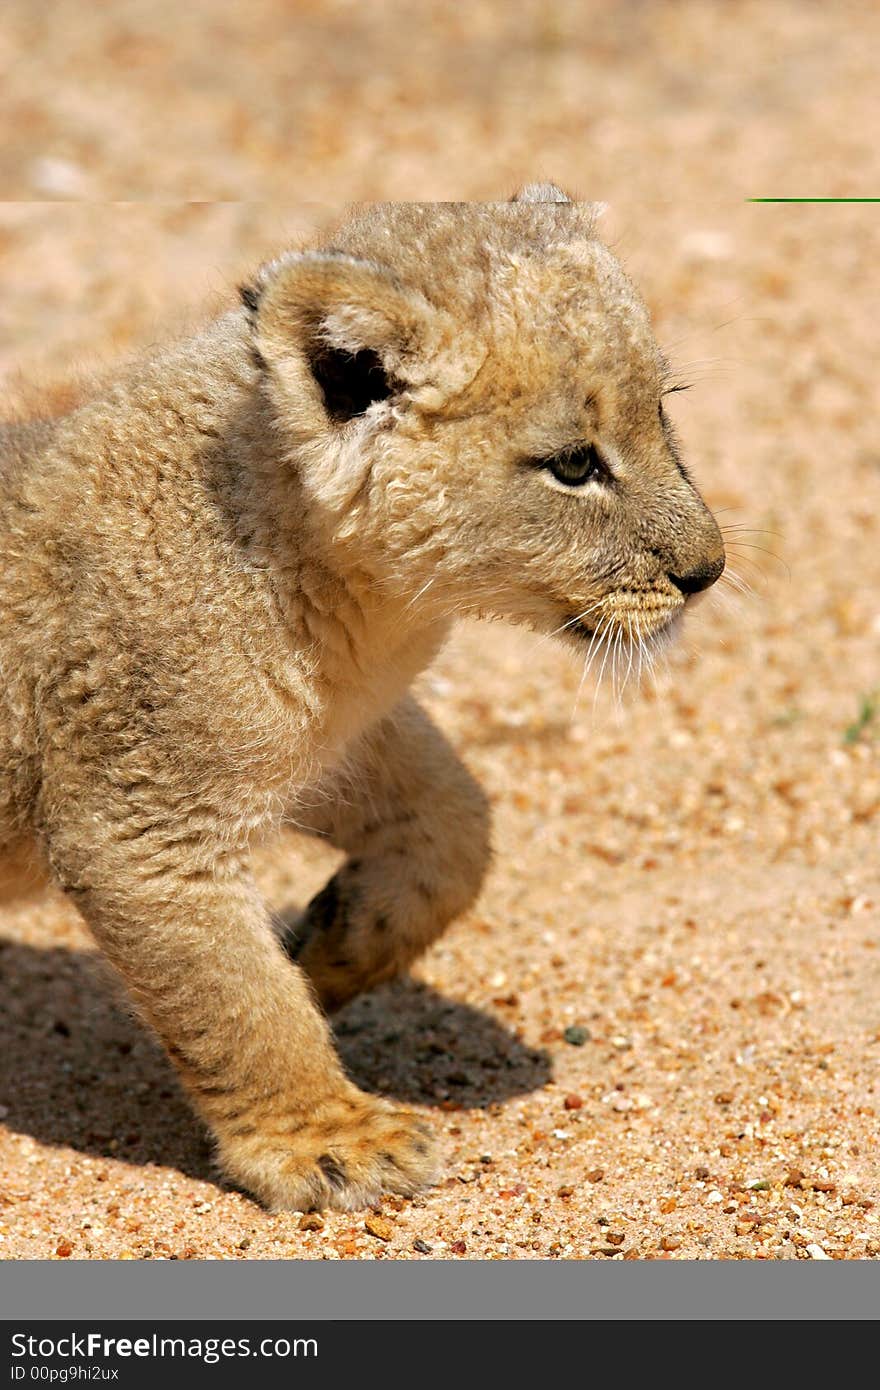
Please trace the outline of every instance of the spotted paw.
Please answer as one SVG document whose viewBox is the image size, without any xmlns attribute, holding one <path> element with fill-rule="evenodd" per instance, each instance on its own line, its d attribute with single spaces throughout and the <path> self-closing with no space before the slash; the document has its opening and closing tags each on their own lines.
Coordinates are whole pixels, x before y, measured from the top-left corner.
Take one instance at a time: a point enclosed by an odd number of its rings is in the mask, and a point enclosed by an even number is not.
<svg viewBox="0 0 880 1390">
<path fill-rule="evenodd" d="M 225 1173 L 272 1209 L 314 1210 L 326 1208 L 353 1210 L 373 1205 L 385 1192 L 410 1196 L 434 1182 L 438 1168 L 435 1143 L 430 1128 L 419 1115 L 353 1089 L 351 1094 L 334 1099 L 308 1118 L 289 1114 L 268 1120 L 264 1116 L 255 1134 L 220 1140 L 220 1157 Z"/>
</svg>

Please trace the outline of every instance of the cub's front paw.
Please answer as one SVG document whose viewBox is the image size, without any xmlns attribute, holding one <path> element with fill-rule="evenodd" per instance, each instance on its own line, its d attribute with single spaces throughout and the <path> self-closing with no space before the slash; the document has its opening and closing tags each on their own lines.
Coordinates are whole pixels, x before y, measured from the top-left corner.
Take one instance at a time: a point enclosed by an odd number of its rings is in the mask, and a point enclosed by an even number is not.
<svg viewBox="0 0 880 1390">
<path fill-rule="evenodd" d="M 409 1196 L 433 1183 L 439 1167 L 434 1137 L 427 1123 L 415 1113 L 356 1091 L 351 1096 L 331 1100 L 308 1119 L 292 1113 L 262 1121 L 253 1135 L 219 1138 L 219 1157 L 226 1175 L 258 1197 L 270 1210 L 357 1209 L 373 1205 L 385 1192 Z"/>
</svg>

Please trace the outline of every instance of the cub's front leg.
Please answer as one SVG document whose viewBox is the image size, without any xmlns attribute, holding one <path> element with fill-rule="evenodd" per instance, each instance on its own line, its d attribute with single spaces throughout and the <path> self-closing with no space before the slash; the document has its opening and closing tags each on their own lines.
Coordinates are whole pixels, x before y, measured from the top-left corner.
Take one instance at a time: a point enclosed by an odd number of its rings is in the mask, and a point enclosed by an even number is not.
<svg viewBox="0 0 880 1390">
<path fill-rule="evenodd" d="M 284 933 L 285 947 L 308 975 L 325 1010 L 333 1011 L 357 994 L 403 971 L 478 895 L 489 861 L 489 814 L 486 798 L 448 743 L 413 698 L 407 697 L 367 735 L 337 786 L 309 812 L 296 811 L 299 822 L 306 814 L 311 828 L 350 855 L 346 863 Z"/>
<path fill-rule="evenodd" d="M 359 1091 L 345 1075 L 303 972 L 288 960 L 272 932 L 268 916 L 239 856 L 182 818 L 159 806 L 113 814 L 114 788 L 99 798 L 64 798 L 48 813 L 48 852 L 58 878 L 76 900 L 100 946 L 124 978 L 141 1011 L 162 1039 L 194 1104 L 213 1131 L 224 1172 L 272 1208 L 362 1207 L 388 1191 L 410 1194 L 431 1182 L 436 1167 L 429 1129 L 417 1115 Z"/>
</svg>

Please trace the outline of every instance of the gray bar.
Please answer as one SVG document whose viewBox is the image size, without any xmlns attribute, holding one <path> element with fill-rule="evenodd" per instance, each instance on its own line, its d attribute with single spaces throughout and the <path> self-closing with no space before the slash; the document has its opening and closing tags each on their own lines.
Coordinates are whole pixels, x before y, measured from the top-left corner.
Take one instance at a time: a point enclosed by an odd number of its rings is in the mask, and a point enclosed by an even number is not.
<svg viewBox="0 0 880 1390">
<path fill-rule="evenodd" d="M 880 1310 L 880 1273 L 875 1262 L 781 1263 L 734 1262 L 652 1263 L 444 1262 L 399 1264 L 273 1261 L 234 1264 L 186 1262 L 23 1262 L 0 1264 L 0 1319 L 30 1323 L 40 1320 L 88 1320 L 97 1324 L 112 1320 L 273 1320 L 277 1319 L 602 1320 L 797 1320 L 876 1319 Z"/>
</svg>

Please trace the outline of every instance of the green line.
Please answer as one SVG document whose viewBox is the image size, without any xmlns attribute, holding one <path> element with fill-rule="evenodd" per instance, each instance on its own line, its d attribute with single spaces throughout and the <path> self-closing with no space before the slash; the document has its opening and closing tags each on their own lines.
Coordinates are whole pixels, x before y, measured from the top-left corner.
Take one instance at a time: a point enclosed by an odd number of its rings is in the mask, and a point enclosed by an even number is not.
<svg viewBox="0 0 880 1390">
<path fill-rule="evenodd" d="M 754 197 L 746 200 L 755 203 L 814 204 L 875 204 L 880 203 L 880 197 Z"/>
</svg>

